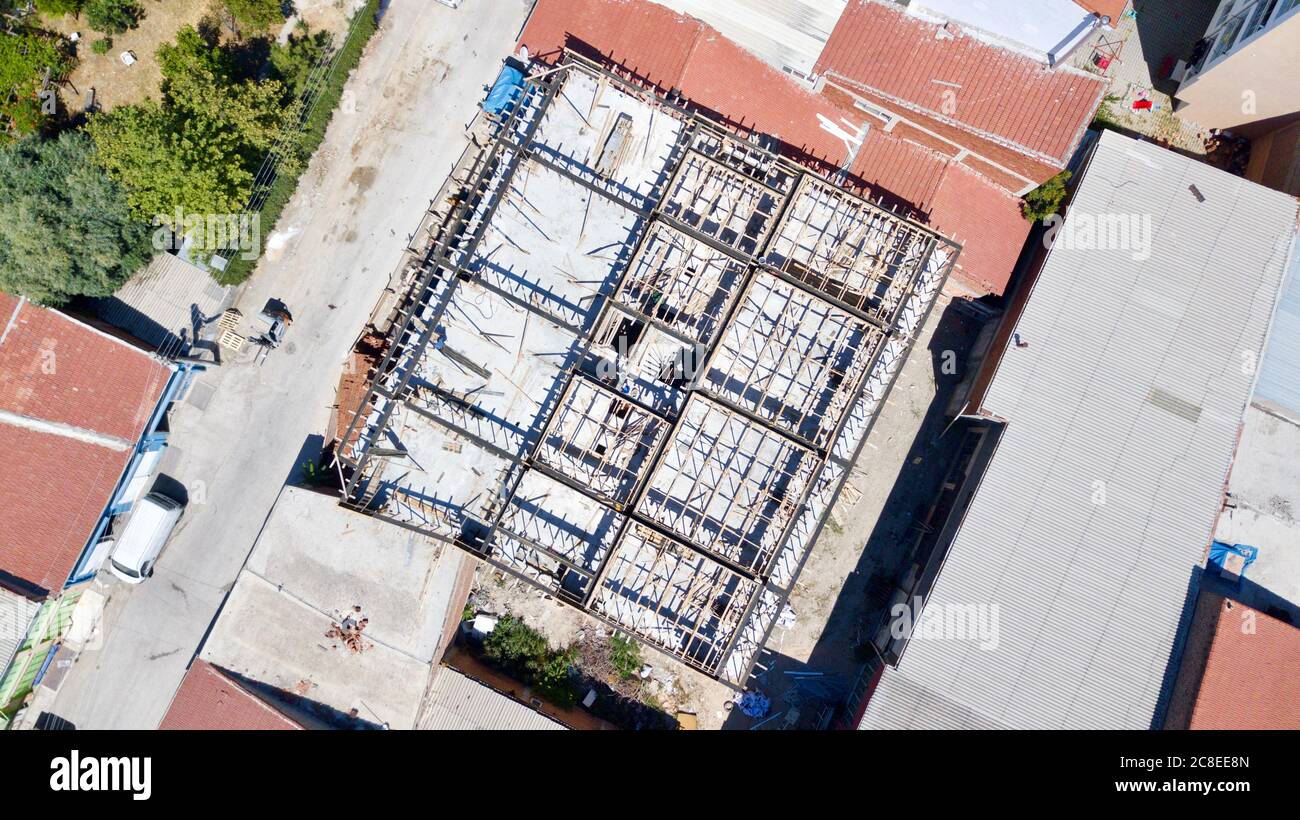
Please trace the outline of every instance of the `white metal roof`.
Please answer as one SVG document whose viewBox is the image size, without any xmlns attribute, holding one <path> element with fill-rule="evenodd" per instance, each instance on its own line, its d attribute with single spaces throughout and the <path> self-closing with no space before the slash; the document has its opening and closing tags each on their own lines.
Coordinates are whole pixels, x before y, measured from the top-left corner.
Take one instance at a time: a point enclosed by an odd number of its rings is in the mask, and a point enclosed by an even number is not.
<svg viewBox="0 0 1300 820">
<path fill-rule="evenodd" d="M 4 677 L 5 671 L 23 641 L 40 606 L 40 602 L 35 602 L 0 587 L 0 680 Z"/>
<path fill-rule="evenodd" d="M 454 669 L 445 666 L 437 668 L 418 728 L 440 730 L 548 730 L 565 729 L 562 725 L 530 708 L 466 676 Z"/>
<path fill-rule="evenodd" d="M 656 0 L 659 4 L 701 20 L 775 67 L 782 69 L 789 67 L 810 75 L 816 61 L 846 5 L 848 0 Z"/>
<path fill-rule="evenodd" d="M 1029 347 L 1008 346 L 985 400 L 986 409 L 1008 423 L 925 607 L 994 603 L 999 609 L 998 648 L 981 650 L 977 641 L 912 640 L 897 670 L 886 669 L 860 726 L 864 727 L 1147 728 L 1162 711 L 1162 693 L 1195 568 L 1201 564 L 1254 378 L 1254 369 L 1275 304 L 1296 220 L 1296 202 L 1286 196 L 1151 144 L 1105 133 L 1070 206 L 1070 215 L 1151 214 L 1152 240 L 1149 258 L 1126 250 L 1070 249 L 1058 238 L 1015 330 Z M 1097 482 L 1104 482 L 1104 503 L 1094 503 Z"/>
</svg>

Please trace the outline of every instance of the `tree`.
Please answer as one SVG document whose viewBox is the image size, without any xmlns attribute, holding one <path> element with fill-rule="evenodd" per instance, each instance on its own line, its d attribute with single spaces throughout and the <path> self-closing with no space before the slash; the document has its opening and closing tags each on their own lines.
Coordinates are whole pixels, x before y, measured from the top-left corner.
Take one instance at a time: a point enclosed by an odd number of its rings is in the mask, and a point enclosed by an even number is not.
<svg viewBox="0 0 1300 820">
<path fill-rule="evenodd" d="M 126 188 L 128 201 L 136 217 L 176 228 L 174 214 L 220 215 L 240 213 L 251 192 L 256 171 L 278 137 L 286 117 L 283 86 L 277 81 L 235 80 L 231 58 L 189 26 L 178 33 L 176 44 L 158 48 L 158 61 L 163 74 L 162 101 L 122 106 L 92 117 L 85 128 L 97 146 L 100 165 Z"/>
<path fill-rule="evenodd" d="M 11 124 L 14 132 L 21 135 L 37 130 L 49 120 L 39 97 L 46 77 L 59 77 L 74 66 L 75 62 L 60 41 L 43 32 L 27 30 L 8 36 L 0 36 L 0 130 L 0 134 L 4 134 L 4 126 Z"/>
<path fill-rule="evenodd" d="M 151 101 L 140 105 L 122 106 L 93 117 L 85 128 L 97 147 L 98 163 L 127 189 L 126 199 L 136 217 L 153 223 L 173 225 L 176 210 L 196 214 L 240 213 L 254 179 L 241 157 L 240 136 L 205 118 L 189 117 Z"/>
<path fill-rule="evenodd" d="M 282 23 L 285 18 L 282 12 L 281 0 L 223 0 L 224 4 L 236 22 L 245 29 L 251 31 L 263 31 L 275 24 Z"/>
<path fill-rule="evenodd" d="M 270 52 L 270 61 L 276 77 L 285 85 L 290 102 L 300 97 L 314 69 L 328 57 L 332 49 L 332 40 L 328 32 L 310 32 L 305 25 L 300 23 L 295 32 L 290 35 L 286 43 L 273 45 Z"/>
<path fill-rule="evenodd" d="M 84 7 L 88 24 L 92 29 L 109 34 L 119 34 L 136 27 L 144 15 L 143 10 L 134 0 L 87 0 Z"/>
<path fill-rule="evenodd" d="M 44 305 L 61 305 L 76 295 L 107 296 L 147 262 L 152 255 L 150 226 L 131 218 L 120 187 L 93 162 L 94 145 L 84 134 L 68 131 L 53 141 L 30 136 L 0 149 L 0 290 L 25 296 Z"/>
<path fill-rule="evenodd" d="M 1036 222 L 1047 218 L 1057 213 L 1067 193 L 1066 184 L 1072 175 L 1070 171 L 1062 171 L 1038 187 L 1026 194 L 1023 199 L 1022 206 L 1022 214 L 1027 221 Z"/>
<path fill-rule="evenodd" d="M 44 14 L 50 17 L 55 17 L 71 15 L 75 16 L 80 12 L 82 5 L 82 0 L 35 0 L 34 6 Z"/>
</svg>

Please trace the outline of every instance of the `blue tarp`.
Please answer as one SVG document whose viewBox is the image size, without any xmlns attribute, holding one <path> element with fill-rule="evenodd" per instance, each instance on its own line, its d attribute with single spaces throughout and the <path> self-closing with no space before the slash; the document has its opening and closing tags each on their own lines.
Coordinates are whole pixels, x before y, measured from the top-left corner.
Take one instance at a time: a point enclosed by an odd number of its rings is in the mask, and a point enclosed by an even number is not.
<svg viewBox="0 0 1300 820">
<path fill-rule="evenodd" d="M 506 64 L 501 71 L 482 106 L 483 110 L 489 114 L 496 115 L 509 108 L 519 96 L 523 85 L 524 76 L 522 72 Z"/>
<path fill-rule="evenodd" d="M 1246 571 L 1255 560 L 1259 551 L 1257 547 L 1240 544 L 1231 545 L 1216 540 L 1212 544 L 1209 557 L 1209 566 L 1215 568 L 1222 574 L 1225 562 L 1230 555 L 1238 555 L 1244 558 L 1244 564 L 1239 575 L 1244 576 Z"/>
</svg>

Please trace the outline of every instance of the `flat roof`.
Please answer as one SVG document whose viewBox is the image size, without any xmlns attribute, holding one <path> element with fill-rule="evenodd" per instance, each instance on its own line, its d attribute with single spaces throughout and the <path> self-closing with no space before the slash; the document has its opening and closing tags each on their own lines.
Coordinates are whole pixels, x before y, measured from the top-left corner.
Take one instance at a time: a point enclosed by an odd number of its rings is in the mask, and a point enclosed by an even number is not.
<svg viewBox="0 0 1300 820">
<path fill-rule="evenodd" d="M 980 640 L 911 640 L 896 669 L 886 668 L 862 719 L 862 728 L 1147 728 L 1159 722 L 1170 686 L 1180 630 L 1207 547 L 1256 373 L 1242 363 L 1263 347 L 1296 223 L 1294 199 L 1159 147 L 1106 131 L 1085 169 L 1062 227 L 1014 327 L 1025 347 L 1006 347 L 981 411 L 1006 423 L 995 452 L 953 541 L 924 609 L 947 613 L 954 607 L 997 606 L 999 633 L 995 648 L 979 649 Z M 1149 245 L 1139 238 L 1104 249 L 1082 229 L 1112 215 L 1120 217 L 1139 236 L 1149 218 Z"/>
<path fill-rule="evenodd" d="M 891 381 L 958 254 L 954 244 L 634 85 L 572 55 L 564 68 L 540 73 L 447 198 L 436 206 L 421 262 L 410 269 L 409 289 L 388 323 L 388 347 L 338 456 L 346 478 L 345 503 L 371 515 L 455 544 L 731 686 L 742 686 Z"/>
<path fill-rule="evenodd" d="M 200 658 L 229 672 L 344 713 L 357 708 L 360 719 L 397 728 L 413 728 L 443 633 L 462 556 L 416 533 L 356 515 L 338 505 L 335 498 L 303 487 L 285 487 L 201 650 Z M 337 634 L 346 619 L 365 623 L 354 643 Z"/>
</svg>

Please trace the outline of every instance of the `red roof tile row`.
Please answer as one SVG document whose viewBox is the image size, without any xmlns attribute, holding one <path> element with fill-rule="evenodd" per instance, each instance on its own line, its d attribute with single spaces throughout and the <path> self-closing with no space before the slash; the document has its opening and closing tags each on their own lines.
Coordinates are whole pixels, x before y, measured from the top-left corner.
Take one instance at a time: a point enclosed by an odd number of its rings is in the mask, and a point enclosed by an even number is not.
<svg viewBox="0 0 1300 820">
<path fill-rule="evenodd" d="M 0 571 L 47 590 L 60 589 L 91 535 L 160 399 L 172 371 L 145 353 L 57 312 L 0 293 L 0 410 L 13 416 L 0 419 L 0 475 L 6 476 L 0 491 Z M 67 436 L 25 425 L 18 417 L 67 428 Z M 94 443 L 94 436 L 103 436 L 120 442 Z"/>
<path fill-rule="evenodd" d="M 1218 620 L 1190 720 L 1190 729 L 1300 729 L 1300 629 L 1237 602 L 1225 600 L 1219 606 Z"/>
<path fill-rule="evenodd" d="M 183 678 L 181 685 L 159 727 L 164 730 L 295 730 L 303 727 L 243 687 L 216 667 L 202 660 L 195 660 Z"/>
<path fill-rule="evenodd" d="M 779 137 L 787 153 L 802 161 L 816 160 L 836 167 L 848 158 L 848 146 L 820 126 L 819 114 L 836 123 L 843 117 L 860 123 L 863 112 L 848 109 L 832 95 L 813 93 L 703 23 L 644 0 L 539 0 L 519 40 L 534 56 L 554 62 L 565 47 L 621 66 L 664 89 L 677 89 L 694 105 L 729 123 Z M 1001 294 L 1031 227 L 1019 216 L 1018 199 L 1007 188 L 913 139 L 871 127 L 849 171 L 862 181 L 863 192 L 907 211 L 915 219 L 963 244 L 958 274 L 974 287 Z"/>
<path fill-rule="evenodd" d="M 966 35 L 956 25 L 945 26 L 913 17 L 895 5 L 875 0 L 850 0 L 817 62 L 816 72 L 837 76 L 911 110 L 964 127 L 979 137 L 1064 165 L 1092 119 L 1104 92 L 1107 80 L 1066 68 L 1050 69 L 1037 60 Z"/>
</svg>

